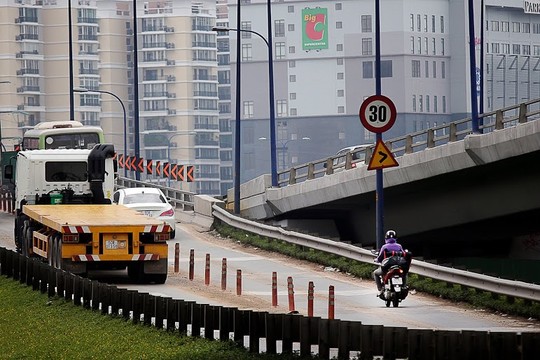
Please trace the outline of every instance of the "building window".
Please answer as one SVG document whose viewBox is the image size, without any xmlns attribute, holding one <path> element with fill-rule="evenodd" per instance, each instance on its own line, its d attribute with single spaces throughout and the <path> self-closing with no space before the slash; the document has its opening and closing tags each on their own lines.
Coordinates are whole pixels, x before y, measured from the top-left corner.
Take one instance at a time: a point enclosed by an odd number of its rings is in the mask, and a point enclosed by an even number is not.
<svg viewBox="0 0 540 360">
<path fill-rule="evenodd" d="M 339 52 L 343 51 L 343 44 L 337 44 L 336 47 L 336 51 L 340 51 Z"/>
<path fill-rule="evenodd" d="M 253 101 L 244 101 L 243 104 L 243 112 L 244 118 L 253 118 L 254 112 L 253 106 L 254 107 Z"/>
<path fill-rule="evenodd" d="M 345 107 L 343 106 L 338 106 L 337 112 L 340 114 L 346 113 L 345 112 Z"/>
<path fill-rule="evenodd" d="M 288 13 L 294 13 L 294 6 L 290 5 L 289 7 L 288 5 Z"/>
<path fill-rule="evenodd" d="M 424 54 L 426 54 L 427 56 L 429 48 L 428 47 L 428 39 L 426 36 L 424 39 Z"/>
<path fill-rule="evenodd" d="M 371 61 L 364 61 L 363 63 L 362 61 L 363 73 L 363 78 L 365 79 L 369 79 L 373 78 L 373 62 Z"/>
<path fill-rule="evenodd" d="M 293 24 L 288 24 L 288 30 L 289 32 L 293 32 L 295 29 L 295 25 Z"/>
<path fill-rule="evenodd" d="M 435 33 L 436 31 L 436 16 L 434 15 L 432 15 L 432 19 L 431 20 L 432 24 L 431 25 L 432 29 L 432 33 Z"/>
<path fill-rule="evenodd" d="M 340 3 L 336 3 L 335 6 L 335 10 L 342 10 L 342 4 Z"/>
<path fill-rule="evenodd" d="M 422 54 L 422 39 L 421 37 L 417 37 L 417 50 L 418 54 Z"/>
<path fill-rule="evenodd" d="M 290 75 L 289 78 L 289 82 L 296 82 L 296 75 Z"/>
<path fill-rule="evenodd" d="M 446 77 L 445 64 L 444 60 L 442 63 L 441 61 L 441 76 L 444 80 Z"/>
<path fill-rule="evenodd" d="M 393 75 L 393 67 L 392 60 L 382 60 L 380 64 L 381 64 L 381 78 L 385 78 L 392 77 Z"/>
<path fill-rule="evenodd" d="M 241 24 L 241 29 L 244 30 L 249 30 L 247 31 L 242 31 L 241 33 L 241 37 L 242 39 L 246 39 L 251 38 L 251 33 L 248 31 L 251 30 L 251 22 L 249 21 L 242 21 Z"/>
<path fill-rule="evenodd" d="M 520 44 L 513 44 L 512 47 L 512 54 L 520 54 L 521 47 Z"/>
<path fill-rule="evenodd" d="M 415 52 L 415 40 L 414 36 L 411 36 L 410 39 L 410 44 L 411 54 L 414 54 Z"/>
<path fill-rule="evenodd" d="M 276 111 L 276 115 L 279 117 L 284 117 L 288 116 L 288 109 L 287 100 L 277 100 L 276 104 L 277 108 Z"/>
<path fill-rule="evenodd" d="M 443 37 L 441 40 L 441 55 L 445 55 L 445 40 Z"/>
<path fill-rule="evenodd" d="M 285 35 L 285 21 L 282 19 L 278 20 L 275 20 L 274 23 L 274 29 L 275 37 L 284 37 Z"/>
<path fill-rule="evenodd" d="M 296 116 L 297 114 L 297 109 L 295 108 L 291 108 L 290 111 L 290 115 L 292 116 Z"/>
<path fill-rule="evenodd" d="M 423 112 L 423 95 L 419 95 L 418 98 L 418 104 L 419 112 Z"/>
<path fill-rule="evenodd" d="M 433 61 L 432 73 L 432 77 L 435 78 L 437 77 L 437 62 L 435 61 Z"/>
<path fill-rule="evenodd" d="M 504 32 L 509 32 L 510 24 L 508 21 L 501 21 L 501 31 Z"/>
<path fill-rule="evenodd" d="M 344 90 L 337 90 L 337 97 L 344 97 Z"/>
<path fill-rule="evenodd" d="M 415 78 L 419 78 L 420 76 L 420 61 L 418 60 L 412 60 L 412 77 Z"/>
<path fill-rule="evenodd" d="M 510 44 L 506 43 L 502 43 L 501 46 L 503 55 L 504 54 L 510 54 Z"/>
<path fill-rule="evenodd" d="M 289 46 L 289 53 L 291 54 L 295 53 L 295 46 Z"/>
<path fill-rule="evenodd" d="M 343 65 L 344 63 L 344 59 L 342 58 L 337 58 L 337 65 Z"/>
<path fill-rule="evenodd" d="M 513 32 L 515 32 L 519 33 L 521 29 L 521 23 L 519 22 L 513 22 L 512 24 Z"/>
<path fill-rule="evenodd" d="M 425 98 L 425 102 L 426 112 L 430 112 L 430 100 L 429 95 L 426 95 Z"/>
<path fill-rule="evenodd" d="M 540 23 L 533 23 L 533 33 L 536 34 L 540 34 Z"/>
<path fill-rule="evenodd" d="M 447 112 L 446 105 L 446 96 L 442 96 L 442 112 L 445 113 Z"/>
<path fill-rule="evenodd" d="M 372 55 L 372 39 L 370 38 L 362 38 L 362 55 Z"/>
<path fill-rule="evenodd" d="M 414 26 L 414 14 L 410 14 L 410 30 L 413 31 L 414 31 L 415 27 Z"/>
<path fill-rule="evenodd" d="M 417 14 L 416 22 L 417 27 L 417 31 L 420 32 L 421 30 L 421 15 L 419 14 Z"/>
<path fill-rule="evenodd" d="M 296 65 L 295 60 L 291 60 L 287 63 L 289 64 L 289 68 L 295 68 Z"/>
<path fill-rule="evenodd" d="M 242 44 L 242 61 L 248 61 L 252 60 L 252 45 L 250 44 Z"/>
<path fill-rule="evenodd" d="M 425 61 L 425 78 L 429 78 L 429 61 Z"/>
<path fill-rule="evenodd" d="M 428 16 L 426 15 L 424 15 L 424 32 L 428 32 Z"/>
<path fill-rule="evenodd" d="M 490 51 L 494 54 L 498 54 L 500 51 L 500 47 L 499 43 L 491 43 L 491 45 L 492 51 Z"/>
<path fill-rule="evenodd" d="M 412 106 L 413 112 L 416 112 L 417 111 L 416 104 L 416 95 L 412 95 Z"/>
<path fill-rule="evenodd" d="M 522 51 L 523 55 L 530 55 L 530 45 L 522 45 Z"/>
<path fill-rule="evenodd" d="M 286 51 L 285 46 L 285 42 L 276 42 L 275 45 L 275 59 L 284 59 L 286 54 L 285 53 Z"/>
<path fill-rule="evenodd" d="M 498 32 L 500 28 L 499 27 L 499 21 L 497 21 L 493 20 L 495 21 L 491 21 L 491 31 Z"/>
<path fill-rule="evenodd" d="M 371 33 L 372 31 L 372 19 L 371 15 L 362 15 L 361 18 L 361 28 L 363 33 Z"/>
<path fill-rule="evenodd" d="M 434 38 L 432 38 L 432 55 L 436 55 L 436 39 Z"/>
<path fill-rule="evenodd" d="M 343 80 L 344 78 L 344 73 L 342 72 L 338 72 L 337 75 L 337 79 L 339 80 Z"/>
<path fill-rule="evenodd" d="M 290 93 L 289 95 L 289 99 L 292 100 L 296 100 L 296 93 Z"/>
<path fill-rule="evenodd" d="M 336 29 L 342 29 L 343 26 L 341 21 L 337 21 L 339 22 L 336 22 Z"/>
<path fill-rule="evenodd" d="M 443 33 L 445 32 L 444 21 L 444 16 L 440 16 L 440 32 Z"/>
<path fill-rule="evenodd" d="M 433 103 L 433 109 L 436 114 L 438 111 L 438 97 L 436 96 L 434 96 Z"/>
</svg>

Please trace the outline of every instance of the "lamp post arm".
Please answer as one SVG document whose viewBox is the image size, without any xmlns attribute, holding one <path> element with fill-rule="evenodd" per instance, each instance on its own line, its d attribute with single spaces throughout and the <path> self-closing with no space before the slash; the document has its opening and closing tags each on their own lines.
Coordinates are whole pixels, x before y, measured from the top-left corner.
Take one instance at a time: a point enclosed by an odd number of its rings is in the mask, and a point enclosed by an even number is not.
<svg viewBox="0 0 540 360">
<path fill-rule="evenodd" d="M 213 30 L 216 31 L 235 31 L 246 32 L 254 34 L 261 38 L 265 43 L 267 46 L 268 48 L 270 45 L 267 39 L 261 34 L 253 30 L 245 29 L 240 29 L 240 30 L 233 28 L 226 28 L 214 27 Z"/>
</svg>

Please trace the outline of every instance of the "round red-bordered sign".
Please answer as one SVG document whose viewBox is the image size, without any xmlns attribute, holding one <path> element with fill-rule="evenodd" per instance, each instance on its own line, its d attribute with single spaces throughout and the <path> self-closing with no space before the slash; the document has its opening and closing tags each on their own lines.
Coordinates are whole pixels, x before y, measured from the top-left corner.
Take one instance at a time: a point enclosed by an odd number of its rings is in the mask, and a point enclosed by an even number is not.
<svg viewBox="0 0 540 360">
<path fill-rule="evenodd" d="M 390 129 L 395 122 L 397 114 L 396 108 L 393 102 L 388 97 L 381 95 L 373 95 L 363 101 L 359 111 L 359 115 L 361 122 L 367 130 L 376 133 L 381 133 Z"/>
</svg>

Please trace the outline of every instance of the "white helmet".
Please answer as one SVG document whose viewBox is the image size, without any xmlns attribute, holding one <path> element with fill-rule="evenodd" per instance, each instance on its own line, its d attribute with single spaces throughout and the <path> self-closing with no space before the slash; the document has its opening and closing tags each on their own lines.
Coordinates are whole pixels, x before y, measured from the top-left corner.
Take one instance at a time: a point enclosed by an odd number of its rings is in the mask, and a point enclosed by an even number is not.
<svg viewBox="0 0 540 360">
<path fill-rule="evenodd" d="M 392 239 L 396 239 L 397 236 L 395 231 L 393 230 L 388 230 L 385 235 L 385 240 L 392 238 Z"/>
</svg>

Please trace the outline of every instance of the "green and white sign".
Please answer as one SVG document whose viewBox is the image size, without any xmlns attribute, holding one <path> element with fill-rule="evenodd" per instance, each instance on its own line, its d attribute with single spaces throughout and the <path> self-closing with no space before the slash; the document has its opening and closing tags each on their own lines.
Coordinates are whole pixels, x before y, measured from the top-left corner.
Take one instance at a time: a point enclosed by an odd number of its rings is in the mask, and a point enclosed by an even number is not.
<svg viewBox="0 0 540 360">
<path fill-rule="evenodd" d="M 328 49 L 328 13 L 326 8 L 319 8 L 311 9 L 307 8 L 302 10 L 302 23 L 303 33 L 302 46 L 303 50 L 315 50 Z"/>
</svg>

